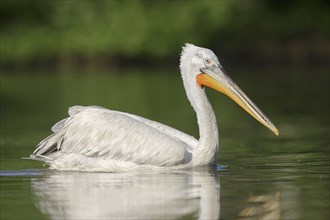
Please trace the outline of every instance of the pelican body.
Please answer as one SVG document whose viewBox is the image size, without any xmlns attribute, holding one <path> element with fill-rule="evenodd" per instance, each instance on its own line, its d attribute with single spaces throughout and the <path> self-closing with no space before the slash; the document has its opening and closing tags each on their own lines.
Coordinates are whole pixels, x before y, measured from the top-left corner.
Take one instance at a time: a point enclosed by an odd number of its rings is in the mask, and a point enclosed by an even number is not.
<svg viewBox="0 0 330 220">
<path fill-rule="evenodd" d="M 195 46 L 187 43 L 182 50 L 180 61 L 180 69 L 184 87 L 189 100 L 196 113 L 200 136 L 198 140 L 193 137 L 178 130 L 157 122 L 138 116 L 127 113 L 111 110 L 96 106 L 74 106 L 69 108 L 69 117 L 55 124 L 52 128 L 53 134 L 40 142 L 30 158 L 42 161 L 49 165 L 51 169 L 93 171 L 120 172 L 143 168 L 161 169 L 184 168 L 216 164 L 219 145 L 218 129 L 215 115 L 205 92 L 205 86 L 212 88 L 227 95 L 257 120 L 277 135 L 280 133 L 275 126 L 225 73 L 215 54 L 211 50 Z"/>
</svg>

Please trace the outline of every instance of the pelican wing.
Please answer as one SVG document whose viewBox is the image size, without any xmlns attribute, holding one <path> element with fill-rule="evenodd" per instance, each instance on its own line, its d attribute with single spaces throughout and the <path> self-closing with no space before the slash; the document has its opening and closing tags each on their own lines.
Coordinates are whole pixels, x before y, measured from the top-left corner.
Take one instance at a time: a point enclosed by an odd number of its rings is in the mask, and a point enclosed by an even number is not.
<svg viewBox="0 0 330 220">
<path fill-rule="evenodd" d="M 196 147 L 198 143 L 198 140 L 192 136 L 173 128 L 164 124 L 154 121 L 148 119 L 143 117 L 127 113 L 122 112 L 118 112 L 118 113 L 123 114 L 148 125 L 161 132 L 168 135 L 178 139 L 183 142 L 185 143 L 192 148 Z"/>
<path fill-rule="evenodd" d="M 117 161 L 129 161 L 137 164 L 169 166 L 185 163 L 191 161 L 191 155 L 188 143 L 197 143 L 192 136 L 183 135 L 176 130 L 167 126 L 136 116 L 124 113 L 109 110 L 99 107 L 86 107 L 76 106 L 69 109 L 69 113 L 70 117 L 59 122 L 52 127 L 54 133 L 41 142 L 30 157 L 42 159 L 46 157 L 49 161 L 58 154 L 55 153 L 80 155 L 90 158 L 99 158 Z"/>
</svg>

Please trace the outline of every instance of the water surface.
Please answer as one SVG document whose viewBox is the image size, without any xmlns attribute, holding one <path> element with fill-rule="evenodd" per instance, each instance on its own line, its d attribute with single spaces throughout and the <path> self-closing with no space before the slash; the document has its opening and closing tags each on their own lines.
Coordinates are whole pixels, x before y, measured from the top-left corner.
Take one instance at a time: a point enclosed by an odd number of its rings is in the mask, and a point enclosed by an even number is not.
<svg viewBox="0 0 330 220">
<path fill-rule="evenodd" d="M 329 219 L 329 75 L 326 69 L 288 69 L 256 70 L 239 69 L 228 71 L 234 80 L 247 94 L 269 117 L 279 129 L 281 133 L 278 138 L 249 116 L 230 100 L 217 92 L 207 90 L 217 116 L 220 129 L 220 150 L 218 164 L 222 165 L 221 169 L 197 169 L 159 173 L 155 172 L 113 174 L 109 173 L 91 173 L 50 171 L 39 162 L 20 159 L 30 155 L 39 141 L 50 134 L 50 127 L 57 121 L 67 116 L 67 107 L 74 105 L 96 105 L 136 114 L 162 122 L 198 137 L 198 131 L 194 113 L 186 99 L 179 74 L 172 74 L 178 70 L 165 70 L 160 73 L 150 70 L 134 70 L 92 73 L 88 71 L 76 73 L 72 72 L 1 73 L 1 170 L 0 177 L 1 201 L 1 219 L 107 219 L 111 218 L 164 219 Z"/>
</svg>

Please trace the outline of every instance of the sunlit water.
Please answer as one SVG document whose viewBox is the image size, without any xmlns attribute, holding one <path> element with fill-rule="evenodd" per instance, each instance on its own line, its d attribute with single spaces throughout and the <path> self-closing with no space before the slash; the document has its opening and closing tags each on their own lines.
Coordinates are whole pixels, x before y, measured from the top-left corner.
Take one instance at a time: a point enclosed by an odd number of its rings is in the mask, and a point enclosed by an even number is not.
<svg viewBox="0 0 330 220">
<path fill-rule="evenodd" d="M 208 94 L 217 115 L 220 128 L 220 151 L 217 168 L 206 168 L 158 173 L 154 172 L 126 173 L 95 173 L 50 171 L 39 162 L 20 159 L 30 155 L 37 143 L 43 138 L 50 134 L 50 127 L 57 121 L 66 116 L 67 107 L 77 104 L 84 105 L 99 105 L 113 109 L 135 113 L 170 125 L 198 137 L 195 115 L 185 97 L 180 77 L 174 69 L 157 74 L 153 71 L 132 71 L 94 74 L 88 73 L 9 73 L 1 75 L 1 163 L 0 181 L 1 198 L 0 219 L 255 219 L 329 219 L 329 75 L 327 70 L 286 69 L 267 71 L 248 71 L 244 70 L 232 70 L 232 78 L 271 119 L 282 133 L 278 138 L 222 95 L 210 90 Z"/>
</svg>

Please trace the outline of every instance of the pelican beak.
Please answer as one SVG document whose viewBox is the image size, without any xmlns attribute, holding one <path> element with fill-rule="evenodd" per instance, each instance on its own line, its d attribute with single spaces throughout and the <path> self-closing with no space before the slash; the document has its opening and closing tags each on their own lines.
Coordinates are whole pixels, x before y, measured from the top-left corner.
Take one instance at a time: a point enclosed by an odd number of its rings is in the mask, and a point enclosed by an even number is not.
<svg viewBox="0 0 330 220">
<path fill-rule="evenodd" d="M 278 136 L 279 135 L 279 131 L 274 125 L 260 109 L 253 103 L 228 75 L 226 75 L 220 66 L 217 66 L 212 68 L 204 68 L 200 69 L 201 73 L 197 75 L 197 82 L 201 87 L 206 86 L 216 90 L 223 93 L 229 97 L 240 106 L 254 118 L 269 129 Z"/>
</svg>

